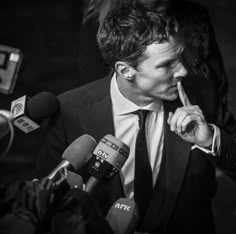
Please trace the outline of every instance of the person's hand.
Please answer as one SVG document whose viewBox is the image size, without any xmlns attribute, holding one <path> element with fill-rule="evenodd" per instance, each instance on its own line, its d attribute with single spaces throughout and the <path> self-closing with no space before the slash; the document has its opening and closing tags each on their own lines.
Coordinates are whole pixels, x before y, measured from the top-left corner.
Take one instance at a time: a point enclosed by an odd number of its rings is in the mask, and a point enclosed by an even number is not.
<svg viewBox="0 0 236 234">
<path fill-rule="evenodd" d="M 42 223 L 45 218 L 53 199 L 53 192 L 52 194 L 53 186 L 53 182 L 49 180 L 45 177 L 40 180 L 35 181 L 25 181 L 20 184 L 16 199 L 13 206 L 13 212 L 28 218 L 33 222 L 36 224 Z"/>
<path fill-rule="evenodd" d="M 188 97 L 183 88 L 182 84 L 178 81 L 177 87 L 180 99 L 184 107 L 177 108 L 174 113 L 170 112 L 168 118 L 167 122 L 170 126 L 170 130 L 175 132 L 177 134 L 184 140 L 192 143 L 202 147 L 207 147 L 211 145 L 213 138 L 213 134 L 207 122 L 206 121 L 201 109 L 196 105 L 191 104 Z"/>
<path fill-rule="evenodd" d="M 69 184 L 66 189 L 62 183 L 59 188 L 55 192 L 54 208 L 52 213 L 51 228 L 51 232 L 57 234 L 69 234 L 67 233 L 74 234 L 82 233 L 97 234 L 95 233 L 111 234 L 113 233 L 111 228 L 108 223 L 105 216 L 96 202 L 88 193 L 78 188 L 70 188 Z"/>
</svg>

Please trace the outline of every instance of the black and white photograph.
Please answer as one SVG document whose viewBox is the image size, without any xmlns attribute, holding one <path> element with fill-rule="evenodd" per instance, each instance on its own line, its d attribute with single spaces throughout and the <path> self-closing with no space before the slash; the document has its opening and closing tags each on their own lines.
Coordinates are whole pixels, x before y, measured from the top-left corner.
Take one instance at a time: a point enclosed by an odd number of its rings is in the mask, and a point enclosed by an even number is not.
<svg viewBox="0 0 236 234">
<path fill-rule="evenodd" d="M 2 234 L 196 234 L 236 234 L 236 228 L 236 1 L 232 0 L 75 0 L 44 1 L 14 0 L 1 2 L 0 11 L 0 229 Z"/>
</svg>

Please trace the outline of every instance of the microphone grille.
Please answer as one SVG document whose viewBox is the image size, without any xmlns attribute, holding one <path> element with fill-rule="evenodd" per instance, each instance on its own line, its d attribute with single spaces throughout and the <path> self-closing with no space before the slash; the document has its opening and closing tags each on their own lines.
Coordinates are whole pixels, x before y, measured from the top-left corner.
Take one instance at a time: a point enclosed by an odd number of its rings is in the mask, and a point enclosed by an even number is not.
<svg viewBox="0 0 236 234">
<path fill-rule="evenodd" d="M 91 157 L 92 155 L 92 153 L 95 148 L 97 144 L 96 140 L 91 136 L 86 134 L 83 135 L 72 142 L 63 153 L 62 158 L 70 162 L 70 163 L 76 171 L 79 167 L 80 168 L 86 164 Z"/>
<path fill-rule="evenodd" d="M 30 99 L 27 103 L 27 107 L 26 109 L 30 117 L 31 118 L 36 121 L 40 121 L 51 116 L 58 110 L 59 106 L 57 98 L 52 93 L 48 92 L 42 92 L 38 94 L 37 94 Z"/>
<path fill-rule="evenodd" d="M 135 230 L 137 226 L 139 218 L 137 205 L 136 204 L 134 200 L 126 198 L 120 198 L 114 203 L 108 212 L 106 218 L 111 227 L 115 234 L 116 233 L 122 233 L 126 234 L 130 233 L 134 233 Z"/>
</svg>

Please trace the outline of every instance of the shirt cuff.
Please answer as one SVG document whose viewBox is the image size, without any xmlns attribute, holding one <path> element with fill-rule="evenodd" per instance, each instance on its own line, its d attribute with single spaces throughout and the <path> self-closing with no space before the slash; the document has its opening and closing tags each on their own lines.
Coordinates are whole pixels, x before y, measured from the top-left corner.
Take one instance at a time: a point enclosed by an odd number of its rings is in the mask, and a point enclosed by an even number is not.
<svg viewBox="0 0 236 234">
<path fill-rule="evenodd" d="M 211 146 L 207 147 L 208 148 L 201 147 L 197 145 L 196 144 L 191 147 L 191 150 L 193 150 L 197 148 L 198 149 L 206 153 L 206 154 L 210 154 L 214 156 L 218 155 L 220 152 L 220 131 L 218 127 L 217 127 L 213 124 L 209 124 L 209 125 L 213 132 L 213 138 Z"/>
</svg>

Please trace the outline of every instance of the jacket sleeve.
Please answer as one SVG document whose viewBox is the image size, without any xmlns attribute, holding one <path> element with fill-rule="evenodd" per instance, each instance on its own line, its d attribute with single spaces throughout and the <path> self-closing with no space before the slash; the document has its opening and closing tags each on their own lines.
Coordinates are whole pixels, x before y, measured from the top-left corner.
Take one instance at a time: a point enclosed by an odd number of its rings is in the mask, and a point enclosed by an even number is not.
<svg viewBox="0 0 236 234">
<path fill-rule="evenodd" d="M 220 155 L 215 157 L 215 161 L 217 166 L 233 179 L 236 180 L 236 122 L 234 117 L 232 113 L 228 110 L 226 105 L 225 105 L 221 104 L 218 108 L 217 115 L 217 120 L 216 122 L 220 128 L 221 138 L 221 151 Z"/>
<path fill-rule="evenodd" d="M 208 155 L 209 159 L 220 169 L 233 179 L 236 180 L 236 121 L 234 116 L 217 93 L 217 91 L 214 86 L 209 90 L 205 89 L 204 99 L 206 104 L 203 111 L 205 113 L 207 113 L 210 108 L 212 110 L 210 115 L 206 114 L 206 119 L 207 119 L 208 123 L 212 123 L 216 125 L 220 130 L 220 153 L 214 156 Z"/>
<path fill-rule="evenodd" d="M 208 123 L 213 124 L 219 128 L 220 132 L 220 153 L 215 155 L 205 154 L 213 164 L 235 180 L 236 178 L 236 121 L 234 116 L 229 109 L 227 105 L 223 101 L 219 95 L 213 81 L 196 79 L 195 77 L 188 77 L 183 81 L 185 82 L 188 93 L 189 96 L 195 96 L 196 98 L 192 103 L 199 105 L 204 114 L 205 118 Z"/>
</svg>

